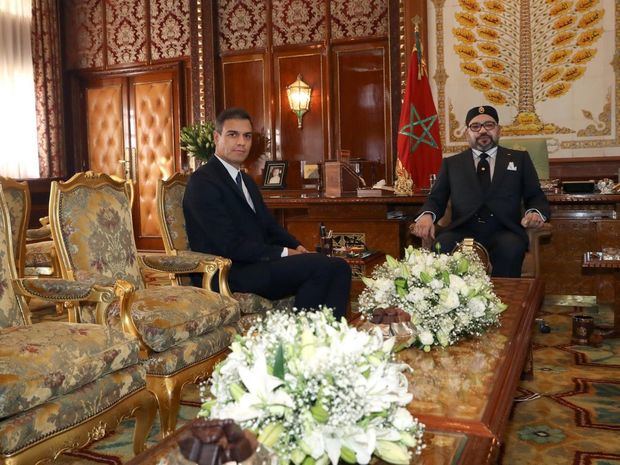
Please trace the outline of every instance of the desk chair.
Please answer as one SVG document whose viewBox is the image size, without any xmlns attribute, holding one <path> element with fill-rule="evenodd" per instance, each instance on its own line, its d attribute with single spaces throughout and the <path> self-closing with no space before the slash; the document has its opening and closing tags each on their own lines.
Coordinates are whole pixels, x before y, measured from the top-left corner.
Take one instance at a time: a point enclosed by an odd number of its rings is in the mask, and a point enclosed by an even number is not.
<svg viewBox="0 0 620 465">
<path fill-rule="evenodd" d="M 501 138 L 498 145 L 514 150 L 527 151 L 531 158 L 537 172 L 539 179 L 549 179 L 550 175 L 548 149 L 546 139 L 542 138 Z"/>
</svg>

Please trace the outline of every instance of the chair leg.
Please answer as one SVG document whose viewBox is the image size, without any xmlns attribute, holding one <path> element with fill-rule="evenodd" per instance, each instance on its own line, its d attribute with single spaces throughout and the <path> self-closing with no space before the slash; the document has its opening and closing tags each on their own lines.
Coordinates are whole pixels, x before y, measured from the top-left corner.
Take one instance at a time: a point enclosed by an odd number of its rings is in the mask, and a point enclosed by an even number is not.
<svg viewBox="0 0 620 465">
<path fill-rule="evenodd" d="M 147 389 L 155 395 L 159 408 L 160 422 L 160 426 L 163 438 L 171 434 L 175 430 L 180 406 L 180 396 L 183 385 L 176 380 L 172 378 L 147 375 Z"/>
<path fill-rule="evenodd" d="M 149 397 L 149 401 L 145 401 L 141 407 L 134 412 L 135 420 L 135 426 L 133 438 L 133 446 L 134 454 L 136 455 L 145 450 L 147 438 L 153 424 L 155 416 L 157 412 L 157 402 L 150 392 L 146 391 L 144 395 Z"/>
</svg>

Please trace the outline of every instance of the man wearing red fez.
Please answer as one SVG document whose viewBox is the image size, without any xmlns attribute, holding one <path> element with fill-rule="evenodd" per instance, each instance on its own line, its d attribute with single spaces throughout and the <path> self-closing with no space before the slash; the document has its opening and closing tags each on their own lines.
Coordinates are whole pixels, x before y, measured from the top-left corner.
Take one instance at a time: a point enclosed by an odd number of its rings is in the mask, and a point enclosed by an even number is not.
<svg viewBox="0 0 620 465">
<path fill-rule="evenodd" d="M 458 154 L 443 159 L 439 175 L 415 223 L 411 225 L 412 233 L 421 238 L 435 240 L 442 252 L 451 252 L 457 244 L 467 237 L 471 237 L 485 247 L 489 253 L 492 266 L 492 276 L 503 277 L 519 277 L 524 256 L 528 246 L 528 238 L 525 228 L 540 228 L 550 217 L 549 203 L 541 189 L 538 177 L 528 152 L 508 149 L 497 145 L 501 131 L 497 110 L 491 106 L 485 105 L 470 109 L 466 116 L 466 135 L 470 148 Z M 451 224 L 435 237 L 435 222 L 444 215 L 449 200 L 451 203 L 452 215 Z"/>
</svg>

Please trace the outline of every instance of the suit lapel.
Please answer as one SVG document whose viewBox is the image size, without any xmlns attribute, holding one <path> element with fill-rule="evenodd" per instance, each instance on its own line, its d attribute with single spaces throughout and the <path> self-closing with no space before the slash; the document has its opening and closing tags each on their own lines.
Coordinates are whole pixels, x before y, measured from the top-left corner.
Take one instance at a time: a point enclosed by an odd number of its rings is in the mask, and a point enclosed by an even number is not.
<svg viewBox="0 0 620 465">
<path fill-rule="evenodd" d="M 490 191 L 494 190 L 497 186 L 501 185 L 503 179 L 506 173 L 507 169 L 509 163 L 513 158 L 510 152 L 502 147 L 498 147 L 498 152 L 497 150 L 495 165 L 493 174 L 493 178 L 491 184 Z"/>
</svg>

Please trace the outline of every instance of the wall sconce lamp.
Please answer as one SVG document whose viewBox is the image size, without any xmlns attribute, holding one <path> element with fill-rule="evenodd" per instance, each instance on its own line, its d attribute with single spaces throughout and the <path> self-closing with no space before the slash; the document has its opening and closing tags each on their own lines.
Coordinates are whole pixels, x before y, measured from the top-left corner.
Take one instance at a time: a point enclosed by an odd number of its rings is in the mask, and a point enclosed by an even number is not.
<svg viewBox="0 0 620 465">
<path fill-rule="evenodd" d="M 293 112 L 296 113 L 298 120 L 298 128 L 302 128 L 302 117 L 309 109 L 310 100 L 312 88 L 302 80 L 301 73 L 297 77 L 296 81 L 289 85 L 286 89 L 290 107 Z"/>
</svg>

